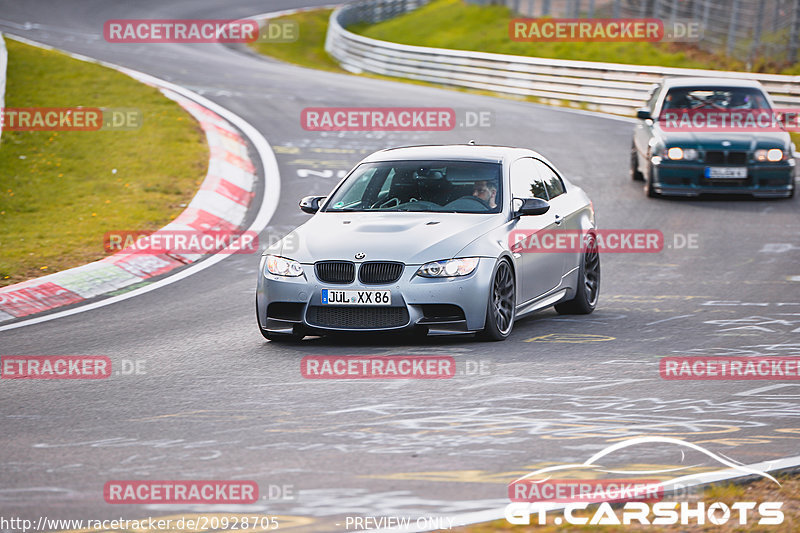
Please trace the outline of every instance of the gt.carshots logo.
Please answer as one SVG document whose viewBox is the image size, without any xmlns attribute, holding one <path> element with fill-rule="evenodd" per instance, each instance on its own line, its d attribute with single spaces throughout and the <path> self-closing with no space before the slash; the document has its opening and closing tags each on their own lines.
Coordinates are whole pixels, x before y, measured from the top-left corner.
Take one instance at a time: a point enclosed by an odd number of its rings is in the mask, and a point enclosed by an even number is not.
<svg viewBox="0 0 800 533">
<path fill-rule="evenodd" d="M 335 107 L 327 108 L 304 108 L 301 113 L 301 126 L 308 131 L 448 131 L 454 129 L 456 125 L 456 111 L 451 108 L 426 107 L 418 108 L 395 107 L 379 108 Z"/>
<path fill-rule="evenodd" d="M 243 43 L 256 41 L 259 36 L 259 24 L 254 20 L 204 20 L 182 19 L 116 19 L 105 21 L 103 29 L 103 34 L 106 41 L 112 43 Z"/>
<path fill-rule="evenodd" d="M 455 374 L 456 367 L 454 358 L 450 356 L 305 356 L 301 361 L 301 375 L 308 379 L 441 379 L 452 378 Z"/>
<path fill-rule="evenodd" d="M 259 497 L 258 485 L 253 481 L 183 480 L 139 480 L 121 481 L 109 481 L 104 485 L 103 492 L 105 501 L 110 504 L 248 504 L 256 502 Z"/>
<path fill-rule="evenodd" d="M 684 494 L 694 485 L 702 484 L 701 476 L 713 476 L 718 472 L 697 471 L 697 467 L 710 458 L 725 467 L 724 471 L 729 478 L 734 470 L 738 476 L 750 475 L 760 476 L 780 485 L 770 474 L 739 464 L 692 443 L 669 437 L 635 437 L 610 445 L 583 462 L 545 467 L 514 480 L 508 485 L 509 499 L 513 501 L 505 507 L 505 519 L 514 525 L 547 524 L 547 513 L 563 512 L 563 518 L 559 515 L 553 520 L 557 526 L 565 522 L 571 525 L 668 525 L 739 524 L 775 525 L 783 523 L 782 502 L 765 502 L 747 501 L 730 503 L 712 502 L 663 501 L 667 493 L 674 497 Z M 614 465 L 613 453 L 624 448 L 654 445 L 683 462 L 687 454 L 692 454 L 689 465 L 638 465 L 639 472 Z M 613 472 L 615 476 L 642 473 L 646 472 L 652 479 L 644 479 L 636 477 L 611 479 L 557 479 L 558 472 L 571 476 L 601 476 Z M 586 512 L 593 503 L 598 508 Z M 630 456 L 634 451 L 620 452 Z"/>
</svg>

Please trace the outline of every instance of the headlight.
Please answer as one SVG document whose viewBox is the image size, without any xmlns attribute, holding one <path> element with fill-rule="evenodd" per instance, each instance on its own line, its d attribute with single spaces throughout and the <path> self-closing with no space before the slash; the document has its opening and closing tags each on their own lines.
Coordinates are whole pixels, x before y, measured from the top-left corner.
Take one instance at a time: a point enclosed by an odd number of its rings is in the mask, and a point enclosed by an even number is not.
<svg viewBox="0 0 800 533">
<path fill-rule="evenodd" d="M 666 154 L 668 159 L 673 160 L 696 160 L 698 157 L 698 150 L 690 148 L 685 149 L 678 147 L 672 147 L 668 149 Z"/>
<path fill-rule="evenodd" d="M 267 255 L 264 270 L 264 275 L 270 274 L 288 277 L 296 277 L 301 276 L 303 272 L 301 264 L 296 261 L 278 256 L 272 255 Z"/>
<path fill-rule="evenodd" d="M 417 275 L 424 277 L 449 277 L 464 276 L 473 272 L 478 264 L 479 258 L 460 258 L 441 261 L 431 262 L 421 266 L 417 271 Z"/>
<path fill-rule="evenodd" d="M 763 162 L 767 161 L 772 162 L 777 162 L 783 160 L 785 156 L 784 152 L 781 149 L 775 148 L 771 149 L 762 149 L 756 150 L 754 156 L 756 161 Z"/>
</svg>

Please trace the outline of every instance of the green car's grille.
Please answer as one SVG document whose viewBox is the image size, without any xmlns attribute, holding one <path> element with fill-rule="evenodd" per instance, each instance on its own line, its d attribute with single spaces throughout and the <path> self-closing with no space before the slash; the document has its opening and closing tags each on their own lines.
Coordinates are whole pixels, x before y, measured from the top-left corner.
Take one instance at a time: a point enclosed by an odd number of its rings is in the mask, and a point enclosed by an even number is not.
<svg viewBox="0 0 800 533">
<path fill-rule="evenodd" d="M 745 151 L 732 151 L 710 150 L 705 152 L 705 163 L 712 165 L 747 165 L 748 153 Z"/>
</svg>

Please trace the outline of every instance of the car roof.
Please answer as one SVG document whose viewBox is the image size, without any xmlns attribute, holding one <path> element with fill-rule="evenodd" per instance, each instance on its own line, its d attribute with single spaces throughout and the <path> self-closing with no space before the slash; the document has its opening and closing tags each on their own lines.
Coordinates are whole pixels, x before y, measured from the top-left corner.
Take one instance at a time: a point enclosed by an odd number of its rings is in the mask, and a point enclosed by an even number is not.
<svg viewBox="0 0 800 533">
<path fill-rule="evenodd" d="M 733 79 L 704 77 L 675 77 L 664 79 L 664 86 L 667 88 L 682 87 L 693 87 L 697 86 L 708 87 L 740 87 L 764 89 L 761 83 L 756 80 Z"/>
<path fill-rule="evenodd" d="M 389 161 L 404 160 L 454 160 L 499 162 L 513 160 L 520 157 L 531 156 L 545 159 L 534 150 L 504 146 L 461 144 L 453 145 L 426 145 L 391 148 L 378 151 L 365 158 L 363 162 Z"/>
</svg>

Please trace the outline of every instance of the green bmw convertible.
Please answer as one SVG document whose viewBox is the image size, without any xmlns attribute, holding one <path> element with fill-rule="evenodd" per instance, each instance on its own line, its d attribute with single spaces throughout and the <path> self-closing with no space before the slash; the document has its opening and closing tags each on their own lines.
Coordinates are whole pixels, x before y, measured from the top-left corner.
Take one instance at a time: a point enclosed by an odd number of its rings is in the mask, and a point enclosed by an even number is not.
<svg viewBox="0 0 800 533">
<path fill-rule="evenodd" d="M 631 151 L 631 178 L 644 181 L 646 195 L 696 196 L 702 194 L 744 194 L 759 197 L 792 197 L 795 189 L 795 148 L 786 129 L 786 118 L 795 116 L 775 108 L 769 96 L 759 82 L 746 80 L 723 80 L 712 78 L 670 78 L 654 89 L 645 107 L 638 110 Z"/>
</svg>

